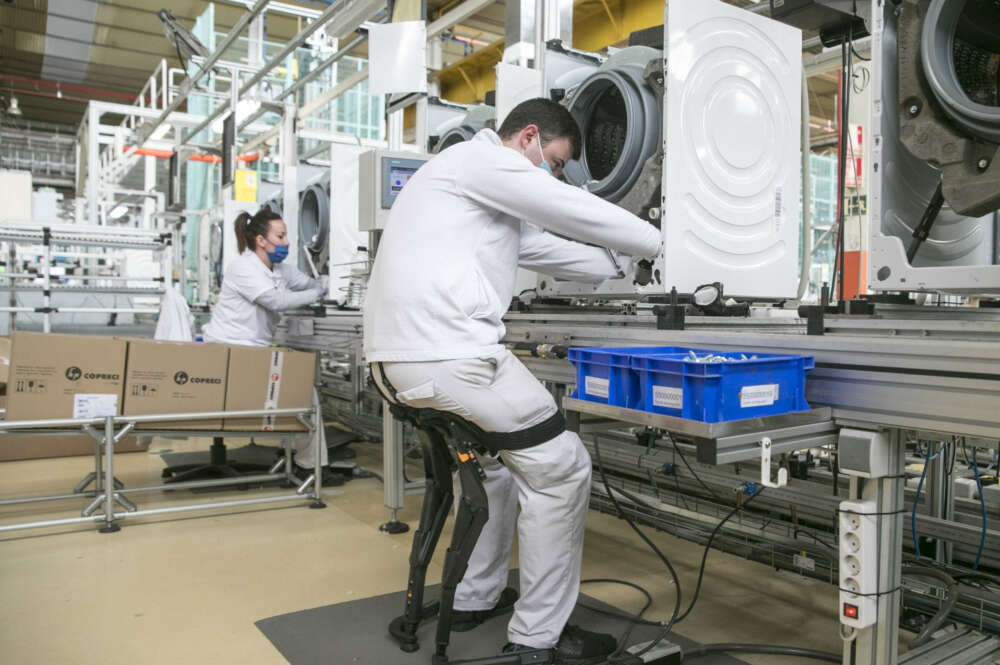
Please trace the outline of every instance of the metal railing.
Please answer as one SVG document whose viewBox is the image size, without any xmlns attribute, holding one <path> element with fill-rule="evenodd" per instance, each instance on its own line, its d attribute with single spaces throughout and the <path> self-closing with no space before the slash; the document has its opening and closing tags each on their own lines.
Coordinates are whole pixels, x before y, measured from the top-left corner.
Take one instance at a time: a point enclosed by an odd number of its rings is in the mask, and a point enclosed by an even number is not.
<svg viewBox="0 0 1000 665">
<path fill-rule="evenodd" d="M 0 422 L 0 434 L 22 433 L 28 435 L 61 434 L 90 435 L 95 441 L 95 468 L 69 493 L 0 500 L 0 506 L 78 498 L 91 499 L 78 517 L 42 520 L 0 525 L 0 532 L 85 523 L 101 523 L 100 531 L 107 534 L 121 529 L 115 522 L 126 518 L 166 514 L 295 500 L 311 499 L 311 507 L 323 507 L 321 452 L 323 437 L 315 434 L 322 431 L 322 421 L 315 390 L 311 407 L 189 413 L 52 419 L 30 421 Z M 165 425 L 162 429 L 140 429 L 141 434 L 195 437 L 230 437 L 281 438 L 285 456 L 274 463 L 268 473 L 216 480 L 193 481 L 128 488 L 115 478 L 114 463 L 115 457 L 114 446 L 128 435 L 136 433 L 136 427 L 142 424 Z M 274 496 L 140 510 L 124 495 L 173 489 L 187 489 L 228 486 L 285 479 L 296 486 L 295 491 Z M 169 429 L 170 422 L 262 417 L 294 416 L 305 429 L 297 431 L 260 430 L 256 431 L 198 431 Z M 302 482 L 292 472 L 291 441 L 299 437 L 310 437 L 313 443 L 314 467 L 311 474 Z M 116 511 L 115 505 L 124 507 L 124 512 Z M 95 489 L 85 491 L 92 482 Z"/>
</svg>

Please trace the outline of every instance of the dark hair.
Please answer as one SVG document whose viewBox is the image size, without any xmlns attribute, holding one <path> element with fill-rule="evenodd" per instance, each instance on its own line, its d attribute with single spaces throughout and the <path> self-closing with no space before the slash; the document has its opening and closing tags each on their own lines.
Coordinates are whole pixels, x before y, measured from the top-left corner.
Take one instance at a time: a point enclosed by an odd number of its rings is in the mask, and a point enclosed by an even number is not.
<svg viewBox="0 0 1000 665">
<path fill-rule="evenodd" d="M 564 137 L 570 141 L 573 159 L 580 159 L 582 141 L 579 127 L 569 111 L 560 104 L 545 98 L 535 98 L 520 103 L 509 112 L 497 132 L 501 139 L 507 139 L 531 124 L 538 126 L 542 142 L 547 142 Z"/>
<path fill-rule="evenodd" d="M 274 212 L 270 208 L 264 207 L 252 216 L 246 212 L 241 213 L 236 219 L 234 225 L 239 254 L 249 247 L 252 251 L 256 249 L 256 239 L 258 235 L 266 236 L 270 228 L 271 221 L 283 219 L 281 214 Z"/>
</svg>

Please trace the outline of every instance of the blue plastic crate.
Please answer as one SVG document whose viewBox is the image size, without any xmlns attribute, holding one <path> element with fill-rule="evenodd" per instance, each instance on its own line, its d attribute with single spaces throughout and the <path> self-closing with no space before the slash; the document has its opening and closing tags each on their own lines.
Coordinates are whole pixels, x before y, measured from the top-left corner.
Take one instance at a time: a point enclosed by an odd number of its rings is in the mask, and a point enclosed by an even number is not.
<svg viewBox="0 0 1000 665">
<path fill-rule="evenodd" d="M 806 373 L 814 367 L 814 359 L 808 356 L 769 354 L 746 354 L 725 352 L 716 354 L 738 359 L 720 363 L 695 362 L 683 354 L 637 357 L 632 360 L 633 368 L 639 376 L 641 397 L 635 407 L 645 411 L 706 422 L 737 420 L 806 410 L 810 408 L 805 398 Z M 743 356 L 757 356 L 753 359 L 739 360 Z"/>
<path fill-rule="evenodd" d="M 576 367 L 577 388 L 572 396 L 578 399 L 629 408 L 638 408 L 641 398 L 639 374 L 633 367 L 632 358 L 655 355 L 686 353 L 691 349 L 705 354 L 710 351 L 685 347 L 622 347 L 616 348 L 592 347 L 590 348 L 569 348 L 567 357 Z"/>
</svg>

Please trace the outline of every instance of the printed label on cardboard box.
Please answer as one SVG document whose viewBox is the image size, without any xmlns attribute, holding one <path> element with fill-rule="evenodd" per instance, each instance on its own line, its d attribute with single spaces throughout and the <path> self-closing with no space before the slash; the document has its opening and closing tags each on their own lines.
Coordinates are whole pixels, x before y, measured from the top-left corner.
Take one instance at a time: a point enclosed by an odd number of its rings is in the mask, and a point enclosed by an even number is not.
<svg viewBox="0 0 1000 665">
<path fill-rule="evenodd" d="M 278 408 L 278 402 L 280 394 L 281 381 L 281 377 L 283 366 L 283 353 L 280 351 L 272 351 L 270 361 L 268 379 L 267 393 L 264 406 L 264 410 L 273 410 Z M 268 414 L 263 417 L 262 427 L 264 431 L 273 431 L 275 423 L 275 416 Z"/>
<path fill-rule="evenodd" d="M 117 415 L 118 401 L 118 394 L 76 394 L 74 397 L 74 405 L 73 418 L 97 418 Z"/>
</svg>

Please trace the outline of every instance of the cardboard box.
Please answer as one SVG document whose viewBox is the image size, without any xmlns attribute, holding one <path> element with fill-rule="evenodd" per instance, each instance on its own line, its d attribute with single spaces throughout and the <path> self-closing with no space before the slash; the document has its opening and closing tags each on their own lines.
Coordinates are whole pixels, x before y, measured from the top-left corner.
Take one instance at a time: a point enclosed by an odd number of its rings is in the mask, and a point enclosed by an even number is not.
<svg viewBox="0 0 1000 665">
<path fill-rule="evenodd" d="M 9 374 L 8 407 L 6 417 L 8 421 L 55 419 L 103 415 L 120 415 L 125 371 L 126 341 L 108 337 L 16 332 L 12 335 L 11 362 Z"/>
<path fill-rule="evenodd" d="M 61 434 L 29 435 L 12 433 L 0 435 L 0 462 L 32 459 L 94 455 L 95 440 L 88 435 Z M 114 445 L 115 453 L 146 452 L 148 444 L 139 445 L 137 437 L 131 436 L 123 439 Z"/>
<path fill-rule="evenodd" d="M 225 411 L 253 410 L 282 408 L 307 408 L 312 406 L 316 359 L 315 354 L 271 347 L 244 347 L 234 346 L 230 348 L 228 382 L 225 405 Z M 302 431 L 306 429 L 294 416 L 274 417 L 262 417 L 224 420 L 224 429 L 235 431 Z"/>
<path fill-rule="evenodd" d="M 229 347 L 217 344 L 168 342 L 143 339 L 129 339 L 128 344 L 124 397 L 123 415 L 172 414 L 223 411 L 225 406 L 227 370 L 229 358 Z M 136 429 L 220 430 L 222 426 L 222 419 L 138 423 Z"/>
<path fill-rule="evenodd" d="M 10 355 L 11 347 L 11 341 L 9 337 L 0 337 L 0 394 L 5 394 L 2 389 L 5 389 L 9 376 Z"/>
</svg>

